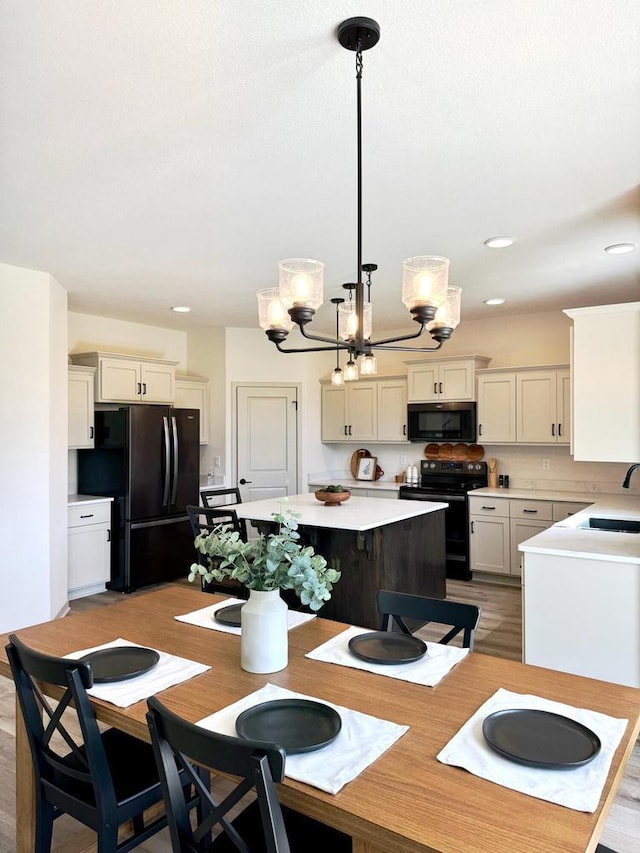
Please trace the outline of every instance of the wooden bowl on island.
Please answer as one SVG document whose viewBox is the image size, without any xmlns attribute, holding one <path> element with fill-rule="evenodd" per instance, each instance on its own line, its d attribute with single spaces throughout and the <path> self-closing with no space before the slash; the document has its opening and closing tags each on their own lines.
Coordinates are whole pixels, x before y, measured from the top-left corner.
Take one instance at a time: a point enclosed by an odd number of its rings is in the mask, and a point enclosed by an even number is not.
<svg viewBox="0 0 640 853">
<path fill-rule="evenodd" d="M 326 487 L 316 490 L 314 494 L 317 500 L 321 502 L 326 506 L 338 506 L 343 502 L 349 499 L 351 495 L 351 491 L 341 488 L 337 490 L 334 486 L 331 490 Z"/>
</svg>

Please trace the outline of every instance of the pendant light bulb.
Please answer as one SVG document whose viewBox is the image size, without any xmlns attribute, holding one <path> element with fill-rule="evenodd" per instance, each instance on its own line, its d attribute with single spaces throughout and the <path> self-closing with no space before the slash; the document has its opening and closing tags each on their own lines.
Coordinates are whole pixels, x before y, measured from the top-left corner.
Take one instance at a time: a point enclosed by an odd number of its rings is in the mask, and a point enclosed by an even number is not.
<svg viewBox="0 0 640 853">
<path fill-rule="evenodd" d="M 349 360 L 345 366 L 344 373 L 344 378 L 345 382 L 354 381 L 358 380 L 358 367 L 356 363 L 351 356 Z"/>
<path fill-rule="evenodd" d="M 332 386 L 344 386 L 344 378 L 343 371 L 338 367 L 332 372 L 331 380 Z"/>
<path fill-rule="evenodd" d="M 369 375 L 377 375 L 377 360 L 375 356 L 370 353 L 365 355 L 362 359 L 360 369 L 360 373 L 362 376 Z"/>
</svg>

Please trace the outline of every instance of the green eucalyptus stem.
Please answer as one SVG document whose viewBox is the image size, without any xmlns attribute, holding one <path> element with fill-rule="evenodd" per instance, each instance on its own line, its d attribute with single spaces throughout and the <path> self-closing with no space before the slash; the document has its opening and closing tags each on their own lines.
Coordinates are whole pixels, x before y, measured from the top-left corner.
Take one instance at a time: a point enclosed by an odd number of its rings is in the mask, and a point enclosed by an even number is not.
<svg viewBox="0 0 640 853">
<path fill-rule="evenodd" d="M 227 524 L 216 525 L 208 534 L 204 532 L 195 538 L 194 543 L 197 550 L 208 558 L 208 567 L 195 563 L 191 565 L 188 577 L 190 582 L 201 575 L 206 582 L 215 581 L 219 582 L 229 578 L 235 579 L 250 589 L 269 591 L 280 589 L 291 589 L 312 611 L 317 611 L 330 599 L 333 586 L 341 577 L 341 572 L 328 565 L 324 557 L 316 554 L 311 546 L 302 546 L 299 541 L 298 522 L 299 515 L 288 509 L 285 513 L 273 513 L 273 519 L 278 525 L 277 532 L 261 536 L 251 542 L 243 542 L 238 533 Z"/>
</svg>

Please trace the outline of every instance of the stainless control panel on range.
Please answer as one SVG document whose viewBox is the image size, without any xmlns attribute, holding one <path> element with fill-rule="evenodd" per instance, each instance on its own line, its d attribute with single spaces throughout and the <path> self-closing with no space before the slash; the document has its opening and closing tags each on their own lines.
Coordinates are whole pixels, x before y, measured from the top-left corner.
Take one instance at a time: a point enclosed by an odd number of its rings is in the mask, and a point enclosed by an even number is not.
<svg viewBox="0 0 640 853">
<path fill-rule="evenodd" d="M 468 509 L 467 493 L 471 491 L 487 486 L 487 466 L 485 462 L 477 461 L 445 461 L 422 460 L 420 481 L 418 485 L 402 485 L 399 490 L 399 499 L 438 501 L 449 503 L 445 512 L 446 563 L 447 577 L 455 579 L 472 580 L 469 557 Z"/>
</svg>

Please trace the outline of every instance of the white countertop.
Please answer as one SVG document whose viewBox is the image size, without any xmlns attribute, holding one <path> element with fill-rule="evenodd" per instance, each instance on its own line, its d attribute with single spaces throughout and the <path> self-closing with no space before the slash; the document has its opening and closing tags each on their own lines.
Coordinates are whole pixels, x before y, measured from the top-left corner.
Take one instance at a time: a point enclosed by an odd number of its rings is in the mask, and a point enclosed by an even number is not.
<svg viewBox="0 0 640 853">
<path fill-rule="evenodd" d="M 251 520 L 264 521 L 272 521 L 273 513 L 281 513 L 291 509 L 300 515 L 298 522 L 303 525 L 344 530 L 365 531 L 447 508 L 447 503 L 423 501 L 402 501 L 395 499 L 375 498 L 352 496 L 342 504 L 331 506 L 326 506 L 318 501 L 311 492 L 281 498 L 250 502 L 239 504 L 234 507 L 239 517 Z"/>
<path fill-rule="evenodd" d="M 603 560 L 640 564 L 640 534 L 632 533 L 623 533 L 579 528 L 580 524 L 590 517 L 602 517 L 632 519 L 636 520 L 640 519 L 640 498 L 636 495 L 599 495 L 591 506 L 557 523 L 522 543 L 518 549 L 523 552 L 544 553 L 588 559 Z"/>
<path fill-rule="evenodd" d="M 84 495 L 68 495 L 67 503 L 69 507 L 76 504 L 91 504 L 114 501 L 112 497 Z"/>
<path fill-rule="evenodd" d="M 333 479 L 321 479 L 315 478 L 309 480 L 308 485 L 316 489 L 329 484 L 341 484 L 347 489 L 361 489 L 384 490 L 398 491 L 402 484 L 391 481 L 378 480 L 374 481 L 367 481 L 334 477 Z"/>
<path fill-rule="evenodd" d="M 586 492 L 572 491 L 561 491 L 550 489 L 533 489 L 505 488 L 485 487 L 469 492 L 469 495 L 477 495 L 481 496 L 519 499 L 544 500 L 563 502 L 573 502 L 592 503 L 605 497 L 610 497 L 607 495 L 590 493 Z"/>
</svg>

